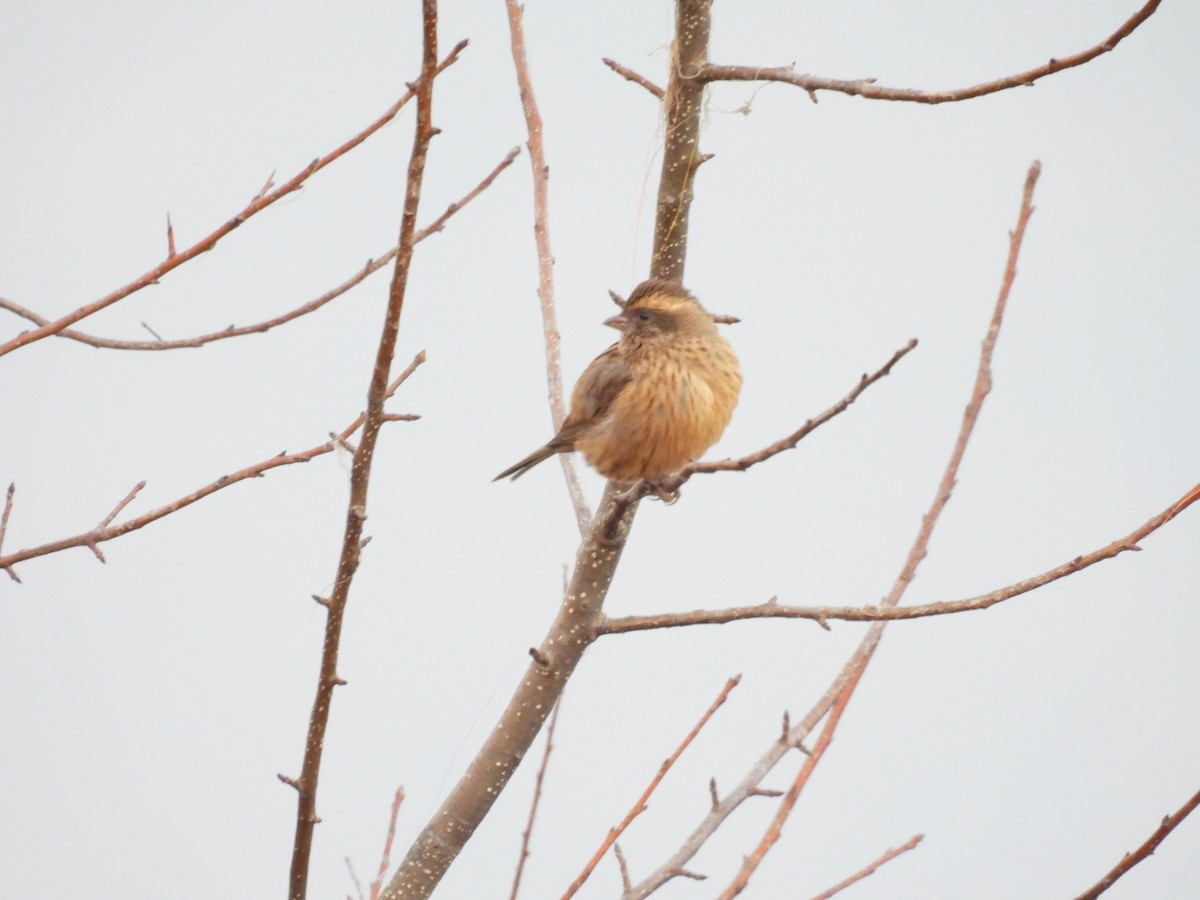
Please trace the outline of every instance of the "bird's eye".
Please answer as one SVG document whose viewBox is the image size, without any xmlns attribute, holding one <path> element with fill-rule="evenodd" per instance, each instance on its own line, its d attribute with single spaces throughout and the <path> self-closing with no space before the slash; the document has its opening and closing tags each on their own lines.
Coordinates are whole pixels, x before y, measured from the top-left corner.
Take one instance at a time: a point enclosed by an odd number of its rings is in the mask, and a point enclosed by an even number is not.
<svg viewBox="0 0 1200 900">
<path fill-rule="evenodd" d="M 637 314 L 639 320 L 645 322 L 649 322 L 652 317 L 651 313 L 647 310 L 639 310 Z"/>
</svg>

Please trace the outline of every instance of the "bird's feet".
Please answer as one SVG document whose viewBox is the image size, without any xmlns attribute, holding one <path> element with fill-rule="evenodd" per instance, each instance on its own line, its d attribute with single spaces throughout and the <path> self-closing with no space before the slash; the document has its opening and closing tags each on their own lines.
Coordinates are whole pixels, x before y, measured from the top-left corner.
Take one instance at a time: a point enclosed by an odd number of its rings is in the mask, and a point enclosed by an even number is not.
<svg viewBox="0 0 1200 900">
<path fill-rule="evenodd" d="M 644 479 L 647 494 L 655 496 L 666 505 L 672 505 L 680 499 L 679 483 L 675 476 L 668 475 Z"/>
</svg>

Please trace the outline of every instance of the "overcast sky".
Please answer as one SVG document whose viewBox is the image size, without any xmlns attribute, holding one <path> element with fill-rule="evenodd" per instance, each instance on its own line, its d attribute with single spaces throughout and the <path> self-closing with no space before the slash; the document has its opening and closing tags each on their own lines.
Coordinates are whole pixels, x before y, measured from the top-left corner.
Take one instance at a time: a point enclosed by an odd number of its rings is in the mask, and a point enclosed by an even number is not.
<svg viewBox="0 0 1200 900">
<path fill-rule="evenodd" d="M 743 319 L 727 331 L 746 373 L 741 405 L 712 458 L 759 449 L 823 410 L 913 336 L 921 346 L 851 409 L 793 450 L 749 472 L 694 478 L 675 506 L 644 502 L 607 605 L 613 615 L 756 603 L 873 604 L 889 590 L 939 480 L 969 394 L 1030 161 L 1045 167 L 994 367 L 995 383 L 950 504 L 906 603 L 970 597 L 1038 573 L 1127 534 L 1200 481 L 1200 277 L 1197 4 L 1170 0 L 1134 35 L 1092 64 L 971 103 L 926 107 L 744 84 L 718 86 L 709 95 L 701 146 L 716 157 L 698 176 L 686 282 L 712 310 Z M 0 583 L 0 883 L 9 897 L 284 897 L 296 797 L 274 776 L 298 773 L 325 617 L 309 597 L 331 587 L 344 519 L 349 460 L 331 455 L 238 485 L 104 547 L 106 566 L 82 548 L 27 562 Z M 855 899 L 1073 897 L 1093 883 L 1200 787 L 1199 510 L 1189 511 L 1130 553 L 988 612 L 891 625 L 823 763 L 745 897 L 810 897 L 918 832 L 926 842 L 844 895 Z M 310 897 L 353 894 L 344 856 L 367 878 L 376 868 L 393 790 L 405 786 L 395 857 L 427 821 L 492 726 L 554 614 L 578 535 L 558 468 L 543 465 L 513 485 L 489 480 L 550 436 L 525 155 L 416 254 L 396 365 L 426 348 L 429 359 L 389 406 L 424 418 L 387 426 L 376 461 L 366 530 L 373 536 L 351 596 L 320 792 Z M 163 259 L 169 210 L 178 246 L 190 245 L 242 208 L 273 171 L 281 182 L 380 115 L 419 71 L 418 3 L 49 4 L 10 0 L 0 44 L 0 296 L 54 317 L 106 294 Z M 362 409 L 388 286 L 379 274 L 317 313 L 277 330 L 192 350 L 132 354 L 50 338 L 0 359 L 0 486 L 17 483 L 6 551 L 90 529 L 140 480 L 148 484 L 126 514 L 136 515 L 274 453 L 317 445 Z M 558 897 L 731 674 L 744 679 L 621 841 L 636 879 L 659 865 L 707 810 L 709 776 L 728 788 L 776 736 L 784 709 L 800 717 L 826 688 L 866 626 L 772 621 L 605 638 L 590 650 L 567 690 L 522 897 Z M 528 2 L 527 36 L 551 171 L 552 235 L 566 382 L 610 342 L 608 288 L 625 293 L 646 275 L 662 132 L 655 100 L 599 63 L 608 55 L 664 83 L 673 5 Z M 1026 69 L 1099 43 L 1134 11 L 1136 0 L 975 3 L 724 3 L 714 9 L 712 58 L 904 87 L 952 89 Z M 412 110 L 205 255 L 78 327 L 113 338 L 183 337 L 273 317 L 340 283 L 396 240 Z M 443 4 L 442 52 L 466 36 L 472 44 L 436 84 L 434 141 L 420 216 L 427 223 L 525 139 L 502 0 Z M 507 897 L 541 741 L 446 879 L 440 898 Z M 1200 896 L 1200 820 L 1187 822 L 1107 896 L 1168 899 Z M 724 886 L 774 814 L 773 800 L 746 805 L 691 865 L 711 880 L 671 883 L 662 898 L 710 898 Z M 580 896 L 617 897 L 618 867 L 607 857 Z M 766 783 L 786 788 L 801 760 L 794 753 Z M 0 342 L 26 326 L 0 310 Z"/>
</svg>

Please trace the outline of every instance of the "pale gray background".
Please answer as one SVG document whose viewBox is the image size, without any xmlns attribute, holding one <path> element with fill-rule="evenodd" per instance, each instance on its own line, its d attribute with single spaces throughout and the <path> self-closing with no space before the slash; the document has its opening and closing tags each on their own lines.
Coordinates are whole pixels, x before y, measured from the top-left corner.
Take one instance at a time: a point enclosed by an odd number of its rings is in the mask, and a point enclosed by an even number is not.
<svg viewBox="0 0 1200 900">
<path fill-rule="evenodd" d="M 700 172 L 686 282 L 715 310 L 744 318 L 729 334 L 744 362 L 744 399 L 715 456 L 756 450 L 827 406 L 913 335 L 922 346 L 843 418 L 751 474 L 697 478 L 676 507 L 644 504 L 608 605 L 617 614 L 757 602 L 874 603 L 888 589 L 936 487 L 970 388 L 1030 160 L 1045 170 L 995 366 L 996 387 L 909 603 L 970 596 L 1042 571 L 1127 533 L 1198 481 L 1200 353 L 1196 80 L 1200 7 L 1170 0 L 1135 36 L 1093 64 L 1002 95 L 936 109 L 741 84 L 711 92 L 702 146 L 717 157 Z M 348 462 L 332 456 L 240 485 L 106 547 L 107 567 L 81 549 L 21 565 L 24 586 L 0 580 L 0 884 L 6 897 L 284 897 L 296 798 L 274 775 L 298 770 L 324 619 L 308 595 L 330 588 L 344 515 Z M 1199 511 L 1191 511 L 1129 555 L 989 612 L 892 626 L 817 775 L 746 896 L 809 897 L 919 831 L 926 843 L 845 895 L 860 898 L 1069 898 L 1092 883 L 1200 786 L 1200 708 L 1195 701 Z M 545 465 L 514 485 L 488 479 L 548 436 L 526 157 L 419 251 L 402 324 L 398 366 L 426 347 L 430 359 L 391 405 L 425 418 L 386 430 L 374 473 L 366 555 L 351 598 L 321 790 L 310 897 L 339 899 L 352 890 L 342 857 L 373 873 L 394 786 L 406 786 L 397 852 L 427 820 L 493 723 L 552 615 L 577 535 L 558 471 Z M 374 119 L 419 71 L 418 3 L 11 3 L 0 38 L 0 294 L 54 316 L 135 278 L 166 254 L 165 211 L 186 246 L 241 208 L 275 169 L 281 181 Z M 134 355 L 49 339 L 0 360 L 0 482 L 19 485 L 6 547 L 17 549 L 92 527 L 137 480 L 148 479 L 133 515 L 283 449 L 306 449 L 361 409 L 387 285 L 381 274 L 327 308 L 282 330 L 193 350 Z M 730 675 L 745 679 L 622 841 L 636 877 L 658 864 L 707 807 L 709 775 L 728 787 L 777 733 L 783 708 L 799 716 L 825 687 L 864 627 L 771 621 L 603 640 L 587 655 L 567 694 L 523 897 L 557 897 Z M 567 382 L 609 341 L 607 288 L 626 291 L 645 275 L 661 137 L 655 101 L 599 64 L 610 55 L 662 81 L 673 6 L 660 3 L 530 3 L 526 28 L 552 172 L 553 240 Z M 911 87 L 959 88 L 1094 45 L 1134 11 L 1131 0 L 717 4 L 712 57 Z M 84 323 L 102 335 L 181 337 L 274 316 L 341 281 L 396 238 L 412 112 L 163 283 Z M 439 82 L 423 222 L 475 184 L 524 135 L 501 0 L 443 4 L 442 51 L 468 36 L 473 44 Z M 523 767 L 438 894 L 451 898 L 506 897 L 537 760 Z M 1188 821 L 1110 897 L 1185 898 L 1200 895 L 1200 821 Z M 663 898 L 713 897 L 760 835 L 775 804 L 749 803 L 692 865 L 711 881 L 672 883 Z M 610 857 L 583 896 L 615 897 L 620 882 Z M 798 757 L 769 781 L 786 787 Z M 0 337 L 25 327 L 4 313 Z"/>
</svg>

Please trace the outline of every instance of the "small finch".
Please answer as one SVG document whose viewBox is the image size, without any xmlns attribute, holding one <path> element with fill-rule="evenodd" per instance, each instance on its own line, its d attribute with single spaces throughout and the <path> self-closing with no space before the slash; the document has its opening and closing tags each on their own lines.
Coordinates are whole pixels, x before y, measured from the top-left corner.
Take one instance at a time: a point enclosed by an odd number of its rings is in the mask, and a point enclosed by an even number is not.
<svg viewBox="0 0 1200 900">
<path fill-rule="evenodd" d="M 677 471 L 712 447 L 728 425 L 740 391 L 742 378 L 737 359 L 728 342 L 719 334 L 710 314 L 681 285 L 661 280 L 647 280 L 634 289 L 621 313 L 603 323 L 622 331 L 622 337 L 586 367 L 572 393 L 571 408 L 560 430 L 549 442 L 495 478 L 514 478 L 555 454 L 578 450 L 603 477 L 626 483 L 656 479 Z"/>
</svg>

